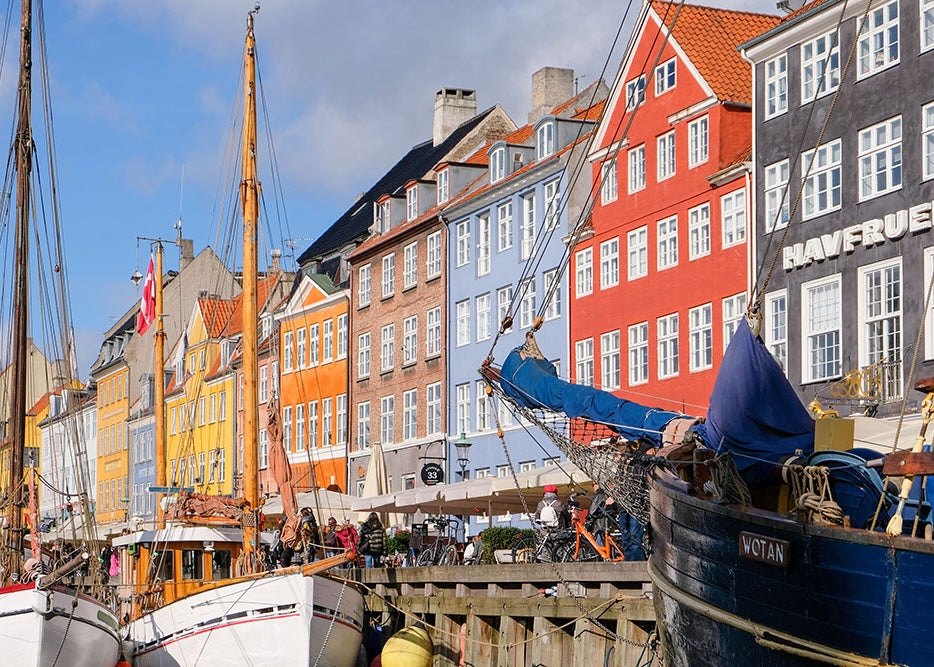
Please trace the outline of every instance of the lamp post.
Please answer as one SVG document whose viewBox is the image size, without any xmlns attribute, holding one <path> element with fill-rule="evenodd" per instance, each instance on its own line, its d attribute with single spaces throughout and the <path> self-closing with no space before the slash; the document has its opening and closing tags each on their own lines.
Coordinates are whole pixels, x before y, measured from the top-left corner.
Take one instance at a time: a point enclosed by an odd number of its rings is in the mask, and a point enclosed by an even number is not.
<svg viewBox="0 0 934 667">
<path fill-rule="evenodd" d="M 454 442 L 457 453 L 457 462 L 461 469 L 461 475 L 463 480 L 467 480 L 467 473 L 466 468 L 469 463 L 469 451 L 472 445 L 472 443 L 468 441 L 464 432 L 461 432 L 459 439 Z"/>
</svg>

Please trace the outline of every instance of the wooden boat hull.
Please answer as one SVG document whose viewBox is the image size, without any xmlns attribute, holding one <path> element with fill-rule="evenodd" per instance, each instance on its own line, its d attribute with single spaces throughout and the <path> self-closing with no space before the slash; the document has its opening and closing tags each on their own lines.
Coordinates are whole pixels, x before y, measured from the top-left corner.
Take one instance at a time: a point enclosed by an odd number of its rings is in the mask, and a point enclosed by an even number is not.
<svg viewBox="0 0 934 667">
<path fill-rule="evenodd" d="M 913 538 L 888 539 L 882 532 L 804 525 L 775 513 L 759 510 L 745 511 L 690 494 L 687 485 L 661 469 L 656 472 L 651 494 L 652 553 L 649 566 L 667 665 L 769 664 L 774 665 L 911 665 L 930 664 L 929 613 L 934 594 L 934 544 Z"/>
<path fill-rule="evenodd" d="M 348 667 L 355 664 L 362 639 L 363 597 L 355 586 L 324 575 L 304 576 L 299 570 L 245 580 L 239 580 L 176 600 L 132 622 L 129 626 L 129 638 L 135 646 L 134 664 L 138 667 L 173 665 L 272 665 L 279 667 L 316 664 L 321 666 Z"/>
<path fill-rule="evenodd" d="M 33 666 L 69 665 L 76 667 L 92 667 L 111 666 L 117 663 L 120 642 L 117 617 L 106 605 L 90 597 L 63 586 L 53 586 L 46 590 L 38 590 L 33 583 L 0 588 L 0 660 L 4 665 Z"/>
</svg>

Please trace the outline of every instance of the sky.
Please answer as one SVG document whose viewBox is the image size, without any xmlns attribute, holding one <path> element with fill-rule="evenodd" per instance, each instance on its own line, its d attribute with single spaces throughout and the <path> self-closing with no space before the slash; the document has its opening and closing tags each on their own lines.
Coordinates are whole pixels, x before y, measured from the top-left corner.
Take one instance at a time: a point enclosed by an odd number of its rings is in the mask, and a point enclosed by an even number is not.
<svg viewBox="0 0 934 667">
<path fill-rule="evenodd" d="M 368 0 L 275 0 L 263 2 L 255 21 L 259 66 L 288 225 L 281 236 L 293 239 L 294 250 L 284 247 L 286 267 L 339 216 L 413 145 L 431 138 L 434 95 L 442 86 L 476 90 L 479 111 L 499 103 L 519 126 L 524 124 L 530 107 L 531 73 L 545 66 L 572 68 L 582 89 L 603 75 L 611 85 L 640 5 L 618 0 Z M 86 376 L 108 328 L 140 298 L 129 277 L 137 269 L 145 273 L 149 249 L 137 236 L 175 238 L 174 224 L 181 217 L 185 237 L 193 239 L 196 253 L 209 244 L 215 247 L 232 115 L 239 113 L 241 93 L 238 88 L 247 13 L 256 3 L 239 0 L 53 0 L 44 8 L 59 187 L 81 378 Z M 0 109 L 13 109 L 19 29 L 15 18 L 0 77 Z M 703 4 L 776 14 L 774 2 L 763 0 L 715 0 Z M 166 251 L 166 268 L 177 268 L 177 251 Z M 613 44 L 624 17 L 628 17 L 614 51 Z"/>
</svg>

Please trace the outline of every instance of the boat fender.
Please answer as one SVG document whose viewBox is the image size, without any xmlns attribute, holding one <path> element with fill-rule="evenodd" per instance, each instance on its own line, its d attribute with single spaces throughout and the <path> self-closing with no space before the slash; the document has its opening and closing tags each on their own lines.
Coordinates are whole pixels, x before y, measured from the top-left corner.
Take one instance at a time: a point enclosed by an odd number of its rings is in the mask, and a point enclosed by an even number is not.
<svg viewBox="0 0 934 667">
<path fill-rule="evenodd" d="M 116 664 L 116 667 L 131 667 L 131 663 L 125 659 L 121 658 Z"/>
<path fill-rule="evenodd" d="M 386 643 L 380 655 L 382 667 L 430 667 L 432 662 L 433 650 L 432 642 L 428 634 L 424 629 L 411 626 L 407 626 L 393 635 Z"/>
</svg>

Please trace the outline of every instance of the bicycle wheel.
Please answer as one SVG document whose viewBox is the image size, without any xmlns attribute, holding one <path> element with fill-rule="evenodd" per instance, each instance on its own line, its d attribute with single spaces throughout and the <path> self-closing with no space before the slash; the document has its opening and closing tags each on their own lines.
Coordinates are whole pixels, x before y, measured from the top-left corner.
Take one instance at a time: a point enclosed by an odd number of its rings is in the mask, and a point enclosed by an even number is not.
<svg viewBox="0 0 934 667">
<path fill-rule="evenodd" d="M 416 564 L 418 566 L 430 566 L 434 564 L 435 557 L 434 548 L 432 547 L 428 547 L 420 552 L 417 559 Z"/>
<path fill-rule="evenodd" d="M 538 543 L 534 537 L 525 537 L 514 542 L 512 549 L 513 563 L 526 563 L 537 562 L 536 555 L 536 551 Z"/>
<path fill-rule="evenodd" d="M 456 565 L 458 561 L 458 555 L 456 546 L 452 544 L 444 548 L 441 555 L 439 565 L 446 566 Z"/>
<path fill-rule="evenodd" d="M 554 562 L 575 562 L 575 541 L 571 540 L 561 540 L 553 545 L 552 552 L 552 557 Z"/>
<path fill-rule="evenodd" d="M 594 562 L 603 560 L 602 556 L 598 553 L 592 544 L 587 539 L 582 539 L 580 545 L 577 556 L 577 562 Z"/>
</svg>

